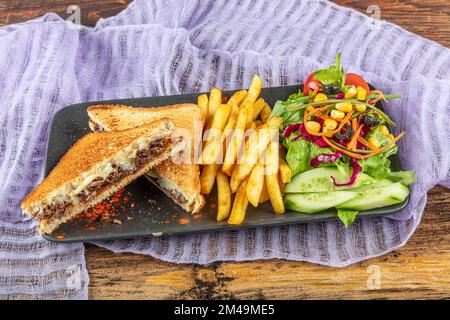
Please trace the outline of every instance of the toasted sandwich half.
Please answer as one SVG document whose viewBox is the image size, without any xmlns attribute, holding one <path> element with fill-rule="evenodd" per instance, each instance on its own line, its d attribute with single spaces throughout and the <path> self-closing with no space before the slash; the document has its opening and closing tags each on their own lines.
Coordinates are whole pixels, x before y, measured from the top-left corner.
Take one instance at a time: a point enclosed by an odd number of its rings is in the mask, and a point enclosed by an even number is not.
<svg viewBox="0 0 450 320">
<path fill-rule="evenodd" d="M 170 118 L 178 129 L 182 129 L 184 133 L 184 138 L 191 147 L 189 161 L 175 164 L 171 159 L 165 161 L 146 174 L 147 178 L 158 186 L 170 198 L 187 212 L 196 213 L 204 206 L 205 201 L 203 197 L 200 193 L 200 171 L 199 166 L 194 160 L 194 154 L 193 150 L 194 146 L 195 124 L 203 122 L 201 109 L 196 104 L 179 104 L 169 106 L 153 108 L 146 108 L 132 107 L 120 105 L 101 105 L 91 106 L 87 109 L 89 117 L 89 126 L 94 131 L 111 131 L 122 130 L 134 127 L 162 118 L 166 117 Z"/>
<path fill-rule="evenodd" d="M 47 177 L 26 197 L 21 206 L 23 212 L 39 220 L 38 233 L 50 233 L 63 223 L 71 219 L 76 215 L 102 201 L 140 176 L 171 156 L 175 152 L 182 150 L 183 144 L 180 138 L 172 139 L 174 125 L 171 120 L 164 118 L 133 129 L 115 132 L 88 133 L 73 145 Z"/>
</svg>

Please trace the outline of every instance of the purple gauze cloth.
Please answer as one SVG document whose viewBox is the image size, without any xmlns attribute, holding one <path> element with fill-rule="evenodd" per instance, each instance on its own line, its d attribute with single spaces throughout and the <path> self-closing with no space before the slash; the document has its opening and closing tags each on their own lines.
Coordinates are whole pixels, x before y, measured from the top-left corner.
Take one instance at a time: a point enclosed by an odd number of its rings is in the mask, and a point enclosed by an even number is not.
<svg viewBox="0 0 450 320">
<path fill-rule="evenodd" d="M 206 91 L 215 86 L 224 89 L 247 88 L 254 73 L 261 75 L 266 87 L 301 83 L 310 72 L 333 62 L 337 52 L 342 52 L 342 60 L 346 70 L 360 73 L 376 87 L 387 93 L 401 93 L 404 99 L 388 103 L 388 112 L 398 124 L 395 133 L 406 130 L 408 135 L 399 142 L 399 153 L 405 169 L 416 169 L 418 182 L 412 186 L 412 195 L 407 208 L 390 218 L 371 218 L 359 219 L 347 229 L 339 222 L 334 221 L 267 228 L 250 228 L 243 230 L 124 241 L 109 241 L 96 244 L 117 252 L 132 252 L 151 255 L 163 260 L 180 263 L 208 263 L 221 260 L 246 260 L 280 258 L 312 262 L 330 266 L 341 267 L 388 252 L 403 245 L 410 237 L 420 221 L 425 204 L 427 190 L 437 184 L 450 187 L 450 136 L 448 128 L 450 121 L 450 53 L 447 48 L 408 32 L 392 24 L 374 20 L 354 11 L 323 0 L 282 1 L 258 0 L 217 1 L 209 0 L 182 2 L 171 0 L 149 1 L 137 0 L 119 15 L 99 22 L 94 29 L 75 26 L 52 14 L 24 23 L 0 28 L 0 211 L 0 298 L 87 298 L 88 277 L 84 259 L 84 247 L 80 244 L 63 245 L 47 242 L 34 232 L 35 223 L 21 216 L 20 201 L 43 179 L 44 157 L 47 137 L 53 116 L 62 107 L 75 103 L 95 100 L 167 95 Z"/>
</svg>

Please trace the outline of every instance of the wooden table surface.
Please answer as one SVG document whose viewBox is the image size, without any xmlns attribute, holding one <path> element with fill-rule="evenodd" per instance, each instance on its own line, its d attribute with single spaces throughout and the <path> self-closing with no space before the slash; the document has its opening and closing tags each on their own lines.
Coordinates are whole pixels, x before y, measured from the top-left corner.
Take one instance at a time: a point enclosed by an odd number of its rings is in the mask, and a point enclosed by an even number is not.
<svg viewBox="0 0 450 320">
<path fill-rule="evenodd" d="M 436 187 L 429 192 L 428 202 L 422 222 L 413 236 L 405 246 L 395 252 L 341 269 L 334 269 L 306 263 L 280 260 L 259 261 L 239 263 L 230 262 L 216 263 L 206 266 L 166 263 L 150 257 L 131 254 L 118 254 L 88 245 L 86 252 L 87 264 L 90 276 L 89 294 L 91 299 L 168 299 L 172 298 L 203 299 L 259 299 L 264 298 L 285 299 L 313 299 L 317 298 L 354 299 L 450 299 L 450 191 L 442 187 Z M 381 18 L 395 23 L 413 32 L 450 47 L 450 4 L 449 0 L 359 1 L 339 0 L 335 3 L 350 7 L 365 13 L 369 5 L 378 5 L 381 10 Z M 0 25 L 21 22 L 51 11 L 58 13 L 64 18 L 68 18 L 67 8 L 71 3 L 81 7 L 81 23 L 92 27 L 98 19 L 113 15 L 125 8 L 130 0 L 27 0 L 1 0 L 0 5 Z M 381 284 L 374 286 L 369 277 L 377 269 L 381 277 Z"/>
</svg>

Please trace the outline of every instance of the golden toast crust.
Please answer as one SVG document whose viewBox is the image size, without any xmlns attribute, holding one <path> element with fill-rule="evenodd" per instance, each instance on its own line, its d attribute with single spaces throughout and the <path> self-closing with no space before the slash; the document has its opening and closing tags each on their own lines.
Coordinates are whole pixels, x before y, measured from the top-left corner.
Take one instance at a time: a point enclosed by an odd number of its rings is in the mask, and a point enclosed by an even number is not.
<svg viewBox="0 0 450 320">
<path fill-rule="evenodd" d="M 194 104 L 178 104 L 168 106 L 151 108 L 133 107 L 122 105 L 97 105 L 88 107 L 87 111 L 90 118 L 90 126 L 94 131 L 97 124 L 102 129 L 108 131 L 122 130 L 138 126 L 163 117 L 168 117 L 173 121 L 176 128 L 182 129 L 191 136 L 185 137 L 185 141 L 189 141 L 192 147 L 191 152 L 191 164 L 175 164 L 169 159 L 156 166 L 153 170 L 162 176 L 176 182 L 181 192 L 187 195 L 199 194 L 199 198 L 198 202 L 203 204 L 198 208 L 193 209 L 196 213 L 203 206 L 204 200 L 200 193 L 200 170 L 199 165 L 195 163 L 193 148 L 194 146 L 194 126 L 195 122 L 201 123 L 203 119 L 201 108 Z"/>
<path fill-rule="evenodd" d="M 148 163 L 143 167 L 137 171 L 130 175 L 123 178 L 116 183 L 107 186 L 93 199 L 87 203 L 82 204 L 74 208 L 69 212 L 65 215 L 59 218 L 49 219 L 41 219 L 37 230 L 39 234 L 51 233 L 63 223 L 67 222 L 77 215 L 109 197 L 115 192 L 121 189 L 132 182 L 139 177 L 143 175 L 150 169 L 165 159 L 165 158 L 170 156 L 170 153 L 165 153 L 162 157 L 154 159 Z M 177 143 L 179 144 L 174 145 L 172 150 L 175 151 L 181 150 L 182 143 Z"/>
</svg>

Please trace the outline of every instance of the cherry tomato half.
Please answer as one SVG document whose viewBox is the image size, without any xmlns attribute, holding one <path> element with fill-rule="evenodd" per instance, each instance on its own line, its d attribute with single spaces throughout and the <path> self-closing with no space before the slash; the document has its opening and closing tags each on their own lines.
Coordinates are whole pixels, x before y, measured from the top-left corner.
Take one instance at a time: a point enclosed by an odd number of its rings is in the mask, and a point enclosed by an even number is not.
<svg viewBox="0 0 450 320">
<path fill-rule="evenodd" d="M 321 82 L 315 79 L 313 75 L 314 74 L 310 74 L 307 79 L 304 85 L 303 92 L 305 96 L 309 95 L 309 92 L 310 90 L 314 91 L 317 87 L 321 86 Z"/>
<path fill-rule="evenodd" d="M 366 92 L 370 91 L 369 87 L 367 83 L 360 75 L 353 73 L 346 73 L 346 78 L 345 85 L 353 85 L 356 87 L 361 86 L 364 90 L 365 88 Z"/>
</svg>

